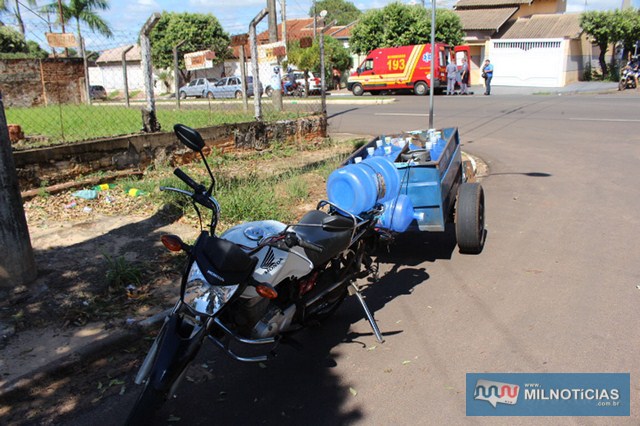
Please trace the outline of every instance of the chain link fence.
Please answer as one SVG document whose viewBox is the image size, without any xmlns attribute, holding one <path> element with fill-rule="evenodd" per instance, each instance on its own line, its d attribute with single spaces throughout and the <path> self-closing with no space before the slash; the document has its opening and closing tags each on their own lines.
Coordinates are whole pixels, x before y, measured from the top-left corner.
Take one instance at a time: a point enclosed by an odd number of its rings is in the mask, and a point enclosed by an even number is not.
<svg viewBox="0 0 640 426">
<path fill-rule="evenodd" d="M 142 110 L 149 107 L 149 95 L 145 89 L 145 74 L 139 36 L 130 32 L 115 32 L 109 37 L 95 33 L 80 25 L 80 38 L 76 26 L 67 26 L 67 33 L 73 32 L 75 42 L 66 48 L 50 48 L 46 33 L 60 33 L 61 29 L 44 22 L 30 22 L 26 29 L 26 39 L 30 41 L 29 53 L 21 56 L 3 55 L 0 61 L 0 82 L 8 123 L 18 126 L 22 133 L 14 137 L 21 140 L 14 146 L 19 149 L 140 133 L 144 127 Z M 172 47 L 176 66 L 160 69 L 153 66 L 153 107 L 161 130 L 169 131 L 177 122 L 198 128 L 228 123 L 248 122 L 257 119 L 268 121 L 298 117 L 325 111 L 320 68 L 320 36 L 325 28 L 313 19 L 292 20 L 279 24 L 275 36 L 269 33 L 266 18 L 255 23 L 255 46 L 249 36 L 250 22 L 246 23 L 247 33 L 231 35 L 229 49 L 223 55 L 207 46 L 185 49 L 178 43 Z M 86 60 L 82 54 L 80 40 L 84 42 Z M 330 62 L 324 68 L 330 70 Z"/>
</svg>

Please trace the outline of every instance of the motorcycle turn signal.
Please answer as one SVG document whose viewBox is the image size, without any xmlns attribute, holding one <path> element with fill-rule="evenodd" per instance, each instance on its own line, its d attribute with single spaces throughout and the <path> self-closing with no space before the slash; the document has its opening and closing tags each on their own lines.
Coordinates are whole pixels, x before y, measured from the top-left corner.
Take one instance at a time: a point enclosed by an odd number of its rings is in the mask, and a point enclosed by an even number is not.
<svg viewBox="0 0 640 426">
<path fill-rule="evenodd" d="M 173 252 L 178 252 L 182 250 L 184 246 L 184 244 L 178 236 L 170 234 L 166 234 L 161 236 L 161 241 L 165 247 L 169 250 Z"/>
<path fill-rule="evenodd" d="M 277 291 L 271 286 L 270 285 L 261 283 L 262 284 L 256 284 L 255 287 L 256 291 L 261 297 L 269 299 L 275 299 L 279 296 L 278 295 Z"/>
</svg>

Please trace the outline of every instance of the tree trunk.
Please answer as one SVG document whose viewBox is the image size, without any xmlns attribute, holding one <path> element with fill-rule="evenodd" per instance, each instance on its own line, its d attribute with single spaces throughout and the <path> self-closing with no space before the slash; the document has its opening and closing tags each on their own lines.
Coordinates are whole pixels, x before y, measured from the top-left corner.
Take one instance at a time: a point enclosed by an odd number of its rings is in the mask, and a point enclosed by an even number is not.
<svg viewBox="0 0 640 426">
<path fill-rule="evenodd" d="M 599 57 L 599 61 L 603 75 L 603 78 L 608 74 L 608 70 L 605 58 L 606 53 L 607 49 L 607 44 L 603 44 L 605 45 L 599 45 L 600 52 Z"/>
<path fill-rule="evenodd" d="M 3 104 L 0 95 L 0 287 L 14 287 L 29 283 L 36 278 L 37 272 L 25 216 L 21 199 L 13 156 Z"/>
</svg>

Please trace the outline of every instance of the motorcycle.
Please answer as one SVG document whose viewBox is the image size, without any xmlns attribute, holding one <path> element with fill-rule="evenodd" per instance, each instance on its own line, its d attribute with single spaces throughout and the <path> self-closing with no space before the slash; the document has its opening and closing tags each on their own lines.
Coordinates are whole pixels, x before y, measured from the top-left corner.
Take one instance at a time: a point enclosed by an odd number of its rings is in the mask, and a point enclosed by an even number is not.
<svg viewBox="0 0 640 426">
<path fill-rule="evenodd" d="M 619 83 L 618 88 L 619 91 L 623 91 L 628 88 L 632 89 L 636 89 L 636 82 L 635 75 L 638 73 L 628 66 L 623 69 Z"/>
<path fill-rule="evenodd" d="M 218 236 L 216 230 L 221 208 L 212 194 L 215 186 L 215 179 L 203 153 L 204 141 L 198 132 L 179 123 L 173 127 L 179 141 L 200 155 L 211 179 L 209 188 L 196 182 L 178 167 L 173 173 L 193 191 L 161 186 L 162 191 L 172 191 L 189 197 L 200 219 L 201 232 L 193 245 L 186 244 L 176 235 L 163 235 L 160 239 L 166 248 L 175 252 L 184 251 L 187 255 L 186 267 L 182 276 L 179 299 L 168 316 L 138 371 L 135 384 L 144 385 L 126 423 L 132 425 L 148 423 L 155 413 L 168 398 L 173 396 L 205 340 L 210 341 L 235 360 L 246 362 L 264 362 L 275 356 L 275 349 L 280 344 L 296 344 L 289 336 L 309 324 L 326 319 L 337 309 L 348 293 L 357 296 L 377 340 L 383 342 L 382 336 L 355 280 L 378 272 L 370 256 L 386 235 L 375 227 L 382 208 L 377 206 L 371 211 L 355 216 L 326 201 L 320 201 L 316 209 L 306 213 L 298 223 L 291 225 L 272 220 L 249 222 L 235 226 Z M 212 212 L 208 231 L 202 229 L 201 206 Z"/>
<path fill-rule="evenodd" d="M 294 81 L 292 85 L 287 88 L 285 88 L 285 82 L 284 80 L 282 84 L 283 90 L 283 94 L 286 96 L 295 96 L 300 97 L 304 96 L 304 94 L 305 90 L 303 86 Z"/>
</svg>

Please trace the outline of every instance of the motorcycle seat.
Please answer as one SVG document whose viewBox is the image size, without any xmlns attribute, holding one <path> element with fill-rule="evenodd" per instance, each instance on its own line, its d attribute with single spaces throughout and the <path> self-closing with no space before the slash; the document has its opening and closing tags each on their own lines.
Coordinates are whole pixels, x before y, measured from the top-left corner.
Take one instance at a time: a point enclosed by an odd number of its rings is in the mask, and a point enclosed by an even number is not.
<svg viewBox="0 0 640 426">
<path fill-rule="evenodd" d="M 254 270 L 258 261 L 257 257 L 249 255 L 237 245 L 232 242 L 216 237 L 207 237 L 202 251 L 206 261 L 212 265 L 216 273 L 224 278 L 226 284 L 231 284 L 240 282 L 246 280 Z"/>
<path fill-rule="evenodd" d="M 349 247 L 351 240 L 352 230 L 340 231 L 327 231 L 322 228 L 323 220 L 330 216 L 326 213 L 319 210 L 313 210 L 306 213 L 297 225 L 292 228 L 295 233 L 301 238 L 308 242 L 318 245 L 323 248 L 322 253 L 306 249 L 305 252 L 308 258 L 312 261 L 314 265 L 318 266 L 324 263 Z M 306 225 L 314 225 L 312 226 L 304 226 Z"/>
</svg>

